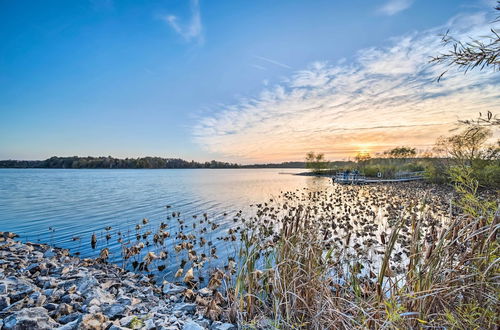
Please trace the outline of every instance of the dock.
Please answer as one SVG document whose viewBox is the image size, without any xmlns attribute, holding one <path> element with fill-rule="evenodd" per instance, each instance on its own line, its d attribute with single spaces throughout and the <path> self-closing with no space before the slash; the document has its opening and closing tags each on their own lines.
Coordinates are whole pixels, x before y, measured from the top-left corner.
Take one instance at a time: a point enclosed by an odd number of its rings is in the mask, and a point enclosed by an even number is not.
<svg viewBox="0 0 500 330">
<path fill-rule="evenodd" d="M 380 178 L 382 177 L 374 178 L 368 178 L 363 175 L 359 173 L 353 172 L 345 173 L 347 172 L 341 172 L 337 173 L 333 179 L 333 182 L 343 184 L 359 184 L 382 183 L 388 183 L 403 182 L 423 180 L 424 178 L 424 171 L 420 172 L 397 172 L 394 178 Z"/>
</svg>

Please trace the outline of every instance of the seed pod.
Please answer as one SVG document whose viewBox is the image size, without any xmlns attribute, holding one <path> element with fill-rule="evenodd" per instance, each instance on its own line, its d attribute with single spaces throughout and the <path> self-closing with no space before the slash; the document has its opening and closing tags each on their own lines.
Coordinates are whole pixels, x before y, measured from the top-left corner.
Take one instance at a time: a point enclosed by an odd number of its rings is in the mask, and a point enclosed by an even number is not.
<svg viewBox="0 0 500 330">
<path fill-rule="evenodd" d="M 95 249 L 96 247 L 97 242 L 97 238 L 95 234 L 95 232 L 92 236 L 91 241 L 91 245 L 92 249 Z"/>
</svg>

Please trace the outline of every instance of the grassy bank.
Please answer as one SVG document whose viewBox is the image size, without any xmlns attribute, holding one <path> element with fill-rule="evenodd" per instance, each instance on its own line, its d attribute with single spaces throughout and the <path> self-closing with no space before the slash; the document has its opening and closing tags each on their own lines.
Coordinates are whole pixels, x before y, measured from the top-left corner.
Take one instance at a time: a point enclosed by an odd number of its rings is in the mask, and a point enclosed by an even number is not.
<svg viewBox="0 0 500 330">
<path fill-rule="evenodd" d="M 285 202 L 278 207 L 264 205 L 258 214 L 258 225 L 252 224 L 242 233 L 241 259 L 234 281 L 230 282 L 227 298 L 227 312 L 231 320 L 260 328 L 267 324 L 280 328 L 311 328 L 315 329 L 338 328 L 414 328 L 418 327 L 457 328 L 494 328 L 500 321 L 498 310 L 499 300 L 499 218 L 496 201 L 488 202 L 477 195 L 477 184 L 468 176 L 455 186 L 457 191 L 452 205 L 436 205 L 436 196 L 422 194 L 418 203 L 409 196 L 413 192 L 399 190 L 403 197 L 390 200 L 391 196 L 383 196 L 377 203 L 399 201 L 401 207 L 388 210 L 388 225 L 379 235 L 373 223 L 364 221 L 369 213 L 363 206 L 362 200 L 355 200 L 348 212 L 337 219 L 325 219 L 325 213 L 332 212 L 338 196 L 327 196 L 319 192 L 304 195 L 284 194 Z M 379 258 L 368 259 L 369 252 L 365 247 L 372 240 L 379 241 L 383 248 L 377 251 Z M 353 198 L 362 194 L 363 188 L 353 187 L 349 196 Z M 440 222 L 440 215 L 448 206 L 449 214 Z M 338 227 L 343 227 L 340 235 L 333 235 Z M 359 240 L 360 232 L 371 239 Z M 364 222 L 362 228 L 356 228 L 356 221 Z M 399 188 L 390 192 L 397 194 Z"/>
</svg>

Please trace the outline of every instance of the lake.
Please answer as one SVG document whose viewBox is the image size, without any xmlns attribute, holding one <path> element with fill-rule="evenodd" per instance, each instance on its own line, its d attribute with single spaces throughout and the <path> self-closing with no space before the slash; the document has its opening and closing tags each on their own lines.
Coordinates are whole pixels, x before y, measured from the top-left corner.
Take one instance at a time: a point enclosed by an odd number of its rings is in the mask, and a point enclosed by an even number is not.
<svg viewBox="0 0 500 330">
<path fill-rule="evenodd" d="M 250 204 L 263 202 L 278 195 L 283 191 L 291 191 L 302 188 L 321 189 L 330 185 L 330 179 L 292 175 L 304 170 L 298 169 L 164 169 L 155 170 L 127 169 L 0 169 L 0 231 L 10 231 L 19 234 L 22 240 L 39 242 L 67 248 L 86 257 L 95 257 L 104 246 L 109 247 L 112 252 L 111 260 L 120 260 L 119 245 L 114 237 L 108 240 L 104 239 L 105 227 L 113 227 L 111 233 L 124 232 L 133 233 L 133 227 L 147 217 L 152 231 L 173 212 L 180 212 L 186 228 L 196 221 L 193 216 L 201 217 L 203 213 L 219 225 L 219 231 L 226 231 L 234 224 L 232 215 L 241 210 L 245 211 Z M 90 246 L 90 237 L 95 232 L 100 242 L 94 251 Z M 172 232 L 178 231 L 179 223 L 170 221 L 169 228 Z"/>
</svg>

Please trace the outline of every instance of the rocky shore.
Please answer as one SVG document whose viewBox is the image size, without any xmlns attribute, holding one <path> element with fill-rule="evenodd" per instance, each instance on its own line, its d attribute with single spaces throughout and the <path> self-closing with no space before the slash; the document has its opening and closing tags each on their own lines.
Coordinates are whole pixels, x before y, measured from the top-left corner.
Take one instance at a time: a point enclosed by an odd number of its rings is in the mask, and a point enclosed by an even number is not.
<svg viewBox="0 0 500 330">
<path fill-rule="evenodd" d="M 210 290 L 201 289 L 186 295 L 186 287 L 166 282 L 160 286 L 156 285 L 152 279 L 144 275 L 127 271 L 115 265 L 99 262 L 93 259 L 83 259 L 71 256 L 68 250 L 56 248 L 41 244 L 18 242 L 14 233 L 0 232 L 0 329 L 107 329 L 111 330 L 126 329 L 205 329 L 222 330 L 237 329 L 233 324 L 209 320 L 204 316 L 203 307 L 189 298 L 194 295 L 208 299 L 211 294 Z"/>
</svg>

